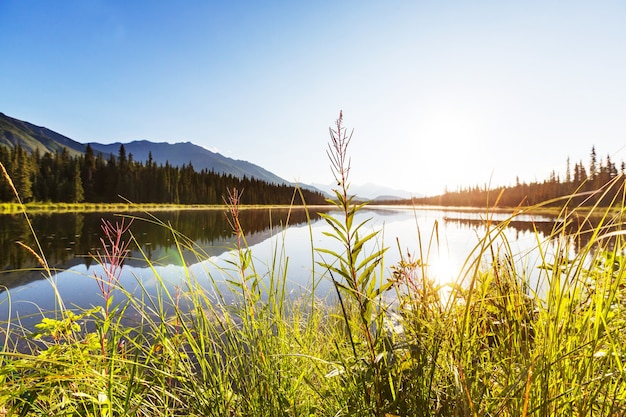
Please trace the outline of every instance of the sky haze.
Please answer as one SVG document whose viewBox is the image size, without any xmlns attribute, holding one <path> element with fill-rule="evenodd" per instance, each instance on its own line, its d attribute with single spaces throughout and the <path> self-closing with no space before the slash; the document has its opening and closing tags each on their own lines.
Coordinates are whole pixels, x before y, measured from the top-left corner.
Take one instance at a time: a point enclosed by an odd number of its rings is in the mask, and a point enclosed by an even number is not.
<svg viewBox="0 0 626 417">
<path fill-rule="evenodd" d="M 609 154 L 615 163 L 624 159 L 626 124 L 626 3 L 615 1 L 476 1 L 397 1 L 379 2 L 355 1 L 265 2 L 73 0 L 59 2 L 6 0 L 0 1 L 0 112 L 49 128 L 81 142 L 122 142 L 141 139 L 172 142 L 189 141 L 232 158 L 250 161 L 290 181 L 330 183 L 332 179 L 326 156 L 329 129 L 342 109 L 346 125 L 355 131 L 350 151 L 352 162 L 351 180 L 355 185 L 369 182 L 432 195 L 461 186 L 502 185 L 545 179 L 553 169 L 564 175 L 566 158 L 587 163 L 593 144 L 602 160 Z"/>
</svg>

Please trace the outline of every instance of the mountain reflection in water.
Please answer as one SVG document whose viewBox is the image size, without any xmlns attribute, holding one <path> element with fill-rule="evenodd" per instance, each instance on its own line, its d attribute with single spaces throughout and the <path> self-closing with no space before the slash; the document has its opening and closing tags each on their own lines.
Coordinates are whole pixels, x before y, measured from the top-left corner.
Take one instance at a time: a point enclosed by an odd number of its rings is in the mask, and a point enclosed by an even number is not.
<svg viewBox="0 0 626 417">
<path fill-rule="evenodd" d="M 233 248 L 233 235 L 225 210 L 184 210 L 180 211 L 161 211 L 149 215 L 145 213 L 129 213 L 122 215 L 98 212 L 82 213 L 50 213 L 30 215 L 29 218 L 47 262 L 52 269 L 61 270 L 83 264 L 88 268 L 95 263 L 93 256 L 101 251 L 102 221 L 120 222 L 123 217 L 133 219 L 131 231 L 149 261 L 158 265 L 181 264 L 180 254 L 175 248 L 175 239 L 171 230 L 163 225 L 169 225 L 176 232 L 194 242 L 199 251 L 208 256 L 216 256 Z M 41 266 L 34 255 L 17 243 L 18 241 L 36 250 L 36 243 L 29 226 L 23 215 L 0 215 L 0 292 L 43 278 Z M 271 227 L 302 224 L 307 222 L 306 212 L 302 209 L 244 209 L 240 211 L 240 221 L 250 245 L 268 237 Z M 134 243 L 130 245 L 131 252 L 124 265 L 146 266 L 147 262 Z M 182 255 L 188 260 L 198 260 L 185 250 Z M 317 212 L 310 212 L 311 222 L 319 218 Z"/>
</svg>

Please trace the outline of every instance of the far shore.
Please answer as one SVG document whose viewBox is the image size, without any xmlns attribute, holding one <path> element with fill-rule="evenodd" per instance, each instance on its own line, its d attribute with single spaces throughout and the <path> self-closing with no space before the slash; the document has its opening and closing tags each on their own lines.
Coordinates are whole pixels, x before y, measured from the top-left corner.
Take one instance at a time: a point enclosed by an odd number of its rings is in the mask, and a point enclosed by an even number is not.
<svg viewBox="0 0 626 417">
<path fill-rule="evenodd" d="M 108 212 L 117 212 L 122 213 L 137 212 L 175 211 L 188 210 L 227 210 L 228 206 L 224 204 L 214 204 L 210 205 L 196 204 L 188 205 L 184 204 L 132 203 L 51 203 L 34 202 L 25 204 L 11 203 L 0 203 L 0 215 L 11 215 L 25 213 L 30 214 L 53 213 Z M 562 215 L 562 208 L 554 207 L 491 207 L 487 208 L 469 207 L 416 205 L 372 204 L 367 207 L 373 209 L 396 208 L 400 207 L 408 209 L 456 211 L 481 212 L 494 213 L 498 212 L 512 215 L 527 214 L 557 216 Z M 243 210 L 248 209 L 295 209 L 306 208 L 312 210 L 333 208 L 331 205 L 250 205 L 243 204 L 238 207 Z M 582 215 L 590 211 L 590 207 L 576 207 L 575 211 Z M 569 213 L 575 210 L 569 209 Z"/>
</svg>

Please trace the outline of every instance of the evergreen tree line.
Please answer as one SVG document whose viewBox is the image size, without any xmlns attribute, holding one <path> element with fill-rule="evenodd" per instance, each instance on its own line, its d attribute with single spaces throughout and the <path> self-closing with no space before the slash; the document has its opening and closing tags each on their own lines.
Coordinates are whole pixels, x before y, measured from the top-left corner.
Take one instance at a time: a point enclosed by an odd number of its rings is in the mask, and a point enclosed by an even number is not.
<svg viewBox="0 0 626 417">
<path fill-rule="evenodd" d="M 460 206 L 481 207 L 490 206 L 513 207 L 521 205 L 533 205 L 566 196 L 578 195 L 572 198 L 572 203 L 576 205 L 589 206 L 597 204 L 608 206 L 618 193 L 623 192 L 626 164 L 622 161 L 618 168 L 608 155 L 602 160 L 598 159 L 594 145 L 591 150 L 589 163 L 586 168 L 581 160 L 572 165 L 568 157 L 564 177 L 559 176 L 554 170 L 545 181 L 527 183 L 516 180 L 515 186 L 504 186 L 492 188 L 485 186 L 475 186 L 447 192 L 440 196 L 412 199 L 413 204 L 427 204 L 449 206 Z M 592 193 L 612 182 L 612 188 L 606 193 Z M 563 202 L 555 201 L 552 205 L 559 205 Z"/>
<path fill-rule="evenodd" d="M 101 153 L 96 154 L 88 144 L 85 154 L 73 157 L 65 150 L 54 153 L 47 152 L 42 155 L 38 152 L 29 153 L 20 146 L 12 147 L 0 146 L 0 161 L 6 169 L 23 202 L 85 202 L 100 203 L 121 202 L 120 196 L 134 203 L 215 204 L 221 204 L 228 189 L 244 190 L 243 204 L 291 204 L 295 190 L 293 186 L 272 184 L 261 180 L 247 177 L 239 178 L 229 174 L 222 174 L 207 170 L 196 171 L 191 163 L 179 167 L 168 164 L 158 164 L 153 161 L 151 153 L 146 163 L 133 160 L 132 154 L 127 155 L 122 144 L 117 156 L 110 154 L 107 158 Z M 5 177 L 0 174 L 0 202 L 14 201 L 15 197 Z M 302 189 L 306 204 L 325 204 L 325 197 L 320 193 Z M 301 204 L 298 194 L 294 204 Z"/>
</svg>

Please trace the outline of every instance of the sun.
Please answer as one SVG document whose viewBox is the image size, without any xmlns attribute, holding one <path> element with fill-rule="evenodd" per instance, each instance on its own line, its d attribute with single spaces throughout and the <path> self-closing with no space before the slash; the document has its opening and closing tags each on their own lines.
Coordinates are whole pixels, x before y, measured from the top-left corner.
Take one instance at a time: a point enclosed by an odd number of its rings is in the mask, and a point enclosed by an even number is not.
<svg viewBox="0 0 626 417">
<path fill-rule="evenodd" d="M 458 266 L 454 260 L 450 257 L 444 254 L 443 254 L 430 261 L 430 269 L 432 279 L 440 283 L 444 283 L 453 282 L 458 277 L 459 271 Z"/>
</svg>

